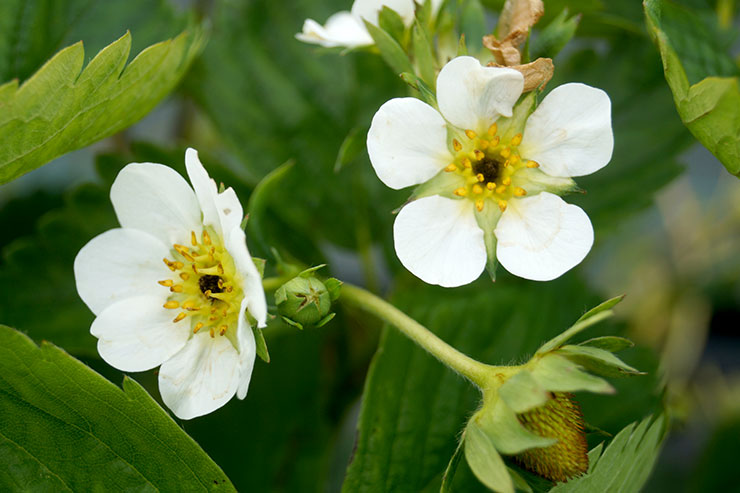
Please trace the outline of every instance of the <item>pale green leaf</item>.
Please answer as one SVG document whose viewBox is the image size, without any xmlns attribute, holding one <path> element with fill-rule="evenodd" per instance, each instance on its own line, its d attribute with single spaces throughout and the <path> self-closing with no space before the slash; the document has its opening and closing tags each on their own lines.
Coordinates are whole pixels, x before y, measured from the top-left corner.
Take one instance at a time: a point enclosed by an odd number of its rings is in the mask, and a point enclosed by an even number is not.
<svg viewBox="0 0 740 493">
<path fill-rule="evenodd" d="M 5 183 L 70 151 L 81 148 L 130 126 L 144 116 L 175 87 L 203 45 L 204 37 L 201 29 L 193 28 L 170 40 L 150 46 L 127 65 L 132 38 L 128 33 L 104 49 L 83 69 L 85 54 L 81 42 L 63 49 L 19 87 L 14 80 L 0 88 L 0 139 L 4 143 L 0 150 L 0 183 Z"/>
<path fill-rule="evenodd" d="M 471 469 L 481 482 L 493 491 L 503 493 L 514 493 L 513 481 L 501 457 L 489 436 L 472 420 L 465 431 L 464 443 L 466 460 Z"/>
<path fill-rule="evenodd" d="M 603 336 L 590 339 L 580 343 L 580 345 L 594 347 L 609 351 L 613 353 L 629 348 L 634 347 L 634 343 L 628 339 L 616 336 Z"/>
<path fill-rule="evenodd" d="M 383 59 L 395 73 L 400 74 L 404 72 L 408 72 L 415 73 L 407 55 L 394 37 L 382 29 L 366 21 L 365 25 Z"/>
<path fill-rule="evenodd" d="M 135 381 L 124 377 L 123 391 L 54 345 L 45 343 L 38 347 L 28 337 L 6 326 L 0 326 L 0 423 L 0 490 L 7 491 L 236 491 L 223 472 L 204 452 Z"/>
<path fill-rule="evenodd" d="M 557 354 L 562 355 L 584 367 L 588 371 L 602 376 L 611 377 L 617 377 L 643 374 L 641 372 L 625 363 L 612 353 L 600 348 L 577 345 L 567 345 L 557 350 Z"/>
</svg>

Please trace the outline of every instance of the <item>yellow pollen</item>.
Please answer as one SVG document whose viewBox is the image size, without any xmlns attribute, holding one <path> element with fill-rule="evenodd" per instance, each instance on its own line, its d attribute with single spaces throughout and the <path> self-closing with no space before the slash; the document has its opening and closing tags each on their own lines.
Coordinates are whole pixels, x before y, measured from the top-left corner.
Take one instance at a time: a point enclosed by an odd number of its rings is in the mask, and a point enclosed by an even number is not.
<svg viewBox="0 0 740 493">
<path fill-rule="evenodd" d="M 456 189 L 453 193 L 458 196 L 463 197 L 467 195 L 467 190 L 463 187 L 459 187 L 461 188 Z"/>
<path fill-rule="evenodd" d="M 521 144 L 522 139 L 522 135 L 521 133 L 517 133 L 511 140 L 511 145 L 513 146 L 517 146 Z"/>
<path fill-rule="evenodd" d="M 480 139 L 478 144 L 480 149 L 484 150 L 488 148 L 490 144 L 489 141 L 488 141 L 484 139 Z"/>
<path fill-rule="evenodd" d="M 475 158 L 480 161 L 481 160 L 485 157 L 485 155 L 481 150 L 477 149 L 476 148 L 473 152 Z"/>
<path fill-rule="evenodd" d="M 209 333 L 211 338 L 215 338 L 215 332 L 213 327 L 212 326 L 209 330 Z"/>
<path fill-rule="evenodd" d="M 466 168 L 472 168 L 472 165 L 470 159 L 466 157 L 462 161 L 463 166 Z"/>
<path fill-rule="evenodd" d="M 482 173 L 478 173 L 476 176 L 477 180 L 480 182 L 484 182 L 485 180 L 485 178 L 483 174 Z"/>
<path fill-rule="evenodd" d="M 483 199 L 478 199 L 475 204 L 476 206 L 476 208 L 479 212 L 483 210 L 484 206 L 484 202 Z"/>
<path fill-rule="evenodd" d="M 506 147 L 500 151 L 500 155 L 504 158 L 508 158 L 511 154 L 511 152 L 510 148 Z"/>
<path fill-rule="evenodd" d="M 477 184 L 472 187 L 472 189 L 473 193 L 478 194 L 484 193 L 483 192 L 483 188 Z"/>
<path fill-rule="evenodd" d="M 181 293 L 183 290 L 183 286 L 181 285 L 174 285 L 170 287 L 170 291 L 172 292 Z"/>
<path fill-rule="evenodd" d="M 494 190 L 496 186 L 495 182 L 488 182 L 486 185 L 487 189 L 492 191 L 493 190 Z"/>
<path fill-rule="evenodd" d="M 453 139 L 452 143 L 453 145 L 454 150 L 458 152 L 461 150 L 462 150 L 462 146 L 460 142 L 456 139 Z"/>
<path fill-rule="evenodd" d="M 502 194 L 506 189 L 507 187 L 503 185 L 501 185 L 496 189 L 496 193 L 498 194 Z"/>
<path fill-rule="evenodd" d="M 228 328 L 228 326 L 226 325 L 221 325 L 219 334 L 222 336 L 225 334 Z"/>
<path fill-rule="evenodd" d="M 205 325 L 201 322 L 198 322 L 193 329 L 193 333 L 195 334 Z"/>
<path fill-rule="evenodd" d="M 179 307 L 179 303 L 177 301 L 171 300 L 169 301 L 168 301 L 162 306 L 165 308 L 170 309 L 174 309 Z"/>
<path fill-rule="evenodd" d="M 189 278 L 190 276 L 191 275 L 185 272 L 183 272 L 179 274 L 179 276 L 182 280 L 187 281 Z"/>
<path fill-rule="evenodd" d="M 192 246 L 197 246 L 198 242 L 197 241 L 197 237 L 195 232 L 193 231 L 191 231 L 191 242 Z"/>
<path fill-rule="evenodd" d="M 504 179 L 503 177 L 502 183 L 503 185 L 508 186 L 511 184 L 511 178 L 509 177 L 505 177 Z"/>
<path fill-rule="evenodd" d="M 194 305 L 194 301 L 190 300 L 183 302 L 182 305 L 181 305 L 183 309 L 187 309 L 187 310 L 191 309 Z"/>
<path fill-rule="evenodd" d="M 526 168 L 537 168 L 540 166 L 539 163 L 538 163 L 534 161 L 529 161 L 526 166 L 528 167 Z"/>
<path fill-rule="evenodd" d="M 503 200 L 498 201 L 498 205 L 499 209 L 503 212 L 506 210 L 507 206 L 507 202 Z"/>
<path fill-rule="evenodd" d="M 497 123 L 493 123 L 489 128 L 487 133 L 492 137 L 496 135 L 498 127 L 497 128 Z"/>
<path fill-rule="evenodd" d="M 468 138 L 472 140 L 473 138 L 474 140 L 477 135 L 476 132 L 472 130 L 465 130 L 465 133 Z"/>
<path fill-rule="evenodd" d="M 163 285 L 161 286 L 170 287 L 174 285 L 173 281 L 168 279 L 169 280 L 164 280 L 158 281 L 158 284 Z"/>
<path fill-rule="evenodd" d="M 512 165 L 514 165 L 518 162 L 520 161 L 520 156 L 517 154 L 513 154 L 510 158 L 509 160 Z"/>
<path fill-rule="evenodd" d="M 500 141 L 500 137 L 497 136 L 491 140 L 490 145 L 494 147 L 499 145 Z"/>
<path fill-rule="evenodd" d="M 516 187 L 514 190 L 514 194 L 521 197 L 521 196 L 525 196 L 527 194 L 526 190 L 520 187 Z"/>
<path fill-rule="evenodd" d="M 183 268 L 184 266 L 183 262 L 177 261 L 173 263 L 174 267 L 178 270 Z"/>
<path fill-rule="evenodd" d="M 202 235 L 203 239 L 203 243 L 206 245 L 210 245 L 211 243 L 211 239 L 207 231 L 205 230 L 203 230 Z"/>
<path fill-rule="evenodd" d="M 184 319 L 187 315 L 185 312 L 180 312 L 172 321 L 176 323 Z"/>
<path fill-rule="evenodd" d="M 446 172 L 452 172 L 457 170 L 458 169 L 456 165 L 457 164 L 451 163 L 445 169 Z"/>
</svg>

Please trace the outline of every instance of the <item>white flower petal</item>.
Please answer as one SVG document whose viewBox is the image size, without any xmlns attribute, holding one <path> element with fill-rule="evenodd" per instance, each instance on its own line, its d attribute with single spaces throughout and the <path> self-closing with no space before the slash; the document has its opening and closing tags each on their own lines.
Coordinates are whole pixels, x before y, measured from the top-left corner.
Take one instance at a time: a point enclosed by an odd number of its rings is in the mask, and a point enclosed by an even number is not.
<svg viewBox="0 0 740 493">
<path fill-rule="evenodd" d="M 163 308 L 164 299 L 160 296 L 140 296 L 123 300 L 109 306 L 94 320 L 90 332 L 99 339 L 97 347 L 102 358 L 110 365 L 122 371 L 133 372 L 149 370 L 163 363 L 183 348 L 190 334 L 190 324 L 188 319 L 174 324 L 173 319 L 177 312 Z"/>
<path fill-rule="evenodd" d="M 527 120 L 520 149 L 523 157 L 536 161 L 540 164 L 543 171 L 552 176 L 567 177 L 588 175 L 604 167 L 611 159 L 614 144 L 611 123 L 611 103 L 608 95 L 602 90 L 578 83 L 563 84 L 552 90 Z"/>
<path fill-rule="evenodd" d="M 246 396 L 252 373 L 256 356 L 256 342 L 253 330 L 248 322 L 244 311 L 247 309 L 248 299 L 246 298 L 242 301 L 241 308 L 241 313 L 238 324 L 237 335 L 239 347 L 240 375 L 239 383 L 236 396 L 240 399 L 244 399 Z"/>
<path fill-rule="evenodd" d="M 206 330 L 193 335 L 182 350 L 162 365 L 159 372 L 159 388 L 164 403 L 181 419 L 189 419 L 210 413 L 226 404 L 235 394 L 239 385 L 240 376 L 239 355 L 229 339 L 223 336 L 211 337 Z"/>
<path fill-rule="evenodd" d="M 303 28 L 301 33 L 296 34 L 297 39 L 306 43 L 317 44 L 328 48 L 335 47 L 342 47 L 353 48 L 361 46 L 365 46 L 373 44 L 373 40 L 367 31 L 366 27 L 359 18 L 345 11 L 333 14 L 327 21 L 324 26 L 311 19 L 307 19 L 304 23 Z"/>
<path fill-rule="evenodd" d="M 452 156 L 447 147 L 447 129 L 445 121 L 437 111 L 426 103 L 414 98 L 394 98 L 382 105 L 373 118 L 367 139 L 367 147 L 372 165 L 381 181 L 395 190 L 422 183 L 430 179 L 451 162 Z"/>
<path fill-rule="evenodd" d="M 486 130 L 500 116 L 511 116 L 513 107 L 522 92 L 524 83 L 522 73 L 509 68 L 483 67 L 477 59 L 469 56 L 460 56 L 447 63 L 440 72 L 437 81 L 437 96 L 440 112 L 451 123 L 460 129 L 470 129 L 480 133 Z"/>
<path fill-rule="evenodd" d="M 413 21 L 414 17 L 415 6 L 413 0 L 355 0 L 351 9 L 352 14 L 358 17 L 362 18 L 375 25 L 378 25 L 378 15 L 381 9 L 385 6 L 397 12 L 407 26 Z"/>
<path fill-rule="evenodd" d="M 242 287 L 250 314 L 257 320 L 258 327 L 266 327 L 267 310 L 266 299 L 262 284 L 261 277 L 247 248 L 245 234 L 239 227 L 231 231 L 226 241 L 226 247 L 233 260 L 238 271 L 242 279 Z"/>
<path fill-rule="evenodd" d="M 448 287 L 455 287 L 470 283 L 479 277 L 485 266 L 487 259 L 483 232 L 477 224 L 473 210 L 474 204 L 468 200 L 456 200 L 435 196 L 431 196 L 416 200 L 406 205 L 399 213 L 394 223 L 394 240 L 396 253 L 404 266 L 415 275 L 427 283 Z"/>
<path fill-rule="evenodd" d="M 581 262 L 590 251 L 594 238 L 593 228 L 589 219 L 585 212 L 577 206 L 568 204 L 559 197 L 547 192 L 543 192 L 535 196 L 509 201 L 509 206 L 501 217 L 495 230 L 497 241 L 497 257 L 502 266 L 513 274 L 531 280 L 545 281 L 557 278 Z"/>
<path fill-rule="evenodd" d="M 157 284 L 158 280 L 166 279 L 170 273 L 162 260 L 170 254 L 169 249 L 160 240 L 149 234 L 136 229 L 119 229 L 110 230 L 95 237 L 84 246 L 77 255 L 74 262 L 74 273 L 77 290 L 80 296 L 93 313 L 99 314 L 108 306 L 118 301 L 135 296 L 168 296 L 168 290 Z"/>
<path fill-rule="evenodd" d="M 122 227 L 138 229 L 155 236 L 168 245 L 182 242 L 188 239 L 191 231 L 201 232 L 201 212 L 194 193 L 184 178 L 171 168 L 157 163 L 131 163 L 122 169 L 112 186 L 110 194 L 115 212 Z"/>
<path fill-rule="evenodd" d="M 189 147 L 186 151 L 185 160 L 187 173 L 195 191 L 200 210 L 203 212 L 203 224 L 214 227 L 217 233 L 221 236 L 223 235 L 216 200 L 218 193 L 218 189 L 214 180 L 210 177 L 200 161 L 196 150 Z"/>
</svg>

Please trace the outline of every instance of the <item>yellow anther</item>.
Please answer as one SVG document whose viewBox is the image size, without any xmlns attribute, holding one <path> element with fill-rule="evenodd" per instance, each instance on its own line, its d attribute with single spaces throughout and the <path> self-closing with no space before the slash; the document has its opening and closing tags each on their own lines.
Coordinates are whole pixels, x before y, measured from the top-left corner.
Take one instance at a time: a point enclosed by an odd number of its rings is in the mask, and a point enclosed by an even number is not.
<svg viewBox="0 0 740 493">
<path fill-rule="evenodd" d="M 466 157 L 462 161 L 462 163 L 464 167 L 469 169 L 473 167 L 472 166 L 470 159 Z"/>
<path fill-rule="evenodd" d="M 526 190 L 520 187 L 516 187 L 514 190 L 514 194 L 517 196 L 524 196 L 527 194 Z"/>
<path fill-rule="evenodd" d="M 496 190 L 496 192 L 497 194 L 501 194 L 505 192 L 507 187 L 503 185 L 501 185 Z"/>
<path fill-rule="evenodd" d="M 475 131 L 471 130 L 467 129 L 469 130 L 465 130 L 465 133 L 468 138 L 472 140 L 473 139 L 475 139 L 477 135 Z"/>
<path fill-rule="evenodd" d="M 171 261 L 166 258 L 164 258 L 163 261 L 171 271 L 175 271 L 176 269 L 175 263 Z"/>
<path fill-rule="evenodd" d="M 228 328 L 228 326 L 226 325 L 221 325 L 219 334 L 222 336 L 225 334 Z"/>
<path fill-rule="evenodd" d="M 193 329 L 193 333 L 195 334 L 205 325 L 201 322 L 198 322 Z"/>
<path fill-rule="evenodd" d="M 169 280 L 164 280 L 158 281 L 158 284 L 163 285 L 161 286 L 169 287 L 173 286 L 174 282 L 173 281 L 168 279 Z"/>
<path fill-rule="evenodd" d="M 453 193 L 458 196 L 463 197 L 467 195 L 467 190 L 463 187 L 462 187 L 455 189 Z"/>
<path fill-rule="evenodd" d="M 490 142 L 484 139 L 480 139 L 478 145 L 481 150 L 484 150 L 488 148 L 490 144 Z"/>
<path fill-rule="evenodd" d="M 493 123 L 489 128 L 487 133 L 492 137 L 496 135 L 498 127 L 497 128 L 497 123 Z"/>
<path fill-rule="evenodd" d="M 498 146 L 500 142 L 500 137 L 496 136 L 498 137 L 495 137 L 491 140 L 490 145 L 493 147 Z"/>
<path fill-rule="evenodd" d="M 487 189 L 492 191 L 493 190 L 494 190 L 496 186 L 495 182 L 488 182 L 486 185 Z"/>
<path fill-rule="evenodd" d="M 204 296 L 207 298 L 211 297 L 212 293 L 213 292 L 209 289 L 204 292 Z"/>
<path fill-rule="evenodd" d="M 219 289 L 223 290 L 224 286 L 224 283 L 222 279 L 220 278 L 219 277 L 217 284 L 219 288 Z"/>
<path fill-rule="evenodd" d="M 199 273 L 199 272 L 195 264 L 193 264 L 195 263 L 191 264 L 192 269 L 196 275 L 197 274 Z"/>
<path fill-rule="evenodd" d="M 193 300 L 188 300 L 184 302 L 181 305 L 183 309 L 189 309 L 193 307 L 195 303 Z"/>
<path fill-rule="evenodd" d="M 176 323 L 184 319 L 187 315 L 185 312 L 180 312 L 172 321 Z"/>
<path fill-rule="evenodd" d="M 453 139 L 452 143 L 453 145 L 454 150 L 458 152 L 461 150 L 462 150 L 462 146 L 460 142 L 456 139 Z"/>
<path fill-rule="evenodd" d="M 221 263 L 219 263 L 218 266 L 218 273 L 221 275 L 225 274 L 224 273 L 224 269 Z"/>
<path fill-rule="evenodd" d="M 508 159 L 503 163 L 503 167 L 506 168 L 510 165 L 510 161 Z"/>
<path fill-rule="evenodd" d="M 209 331 L 210 336 L 211 338 L 215 338 L 215 332 L 213 327 L 211 327 Z"/>
<path fill-rule="evenodd" d="M 192 246 L 197 246 L 198 242 L 197 241 L 197 237 L 195 232 L 193 231 L 191 231 L 191 242 Z"/>
<path fill-rule="evenodd" d="M 452 172 L 457 170 L 458 169 L 456 164 L 452 163 L 445 168 L 446 173 L 447 172 Z"/>
<path fill-rule="evenodd" d="M 521 144 L 522 139 L 522 135 L 521 133 L 517 133 L 511 140 L 511 145 L 513 146 L 517 146 Z"/>
<path fill-rule="evenodd" d="M 482 199 L 478 199 L 475 204 L 476 206 L 476 208 L 479 212 L 483 210 L 484 206 L 484 200 Z"/>
<path fill-rule="evenodd" d="M 520 161 L 520 157 L 518 154 L 514 154 L 509 158 L 509 162 L 513 165 L 514 165 Z"/>
<path fill-rule="evenodd" d="M 478 182 L 484 182 L 485 180 L 485 178 L 483 174 L 482 173 L 478 173 L 476 176 Z"/>
<path fill-rule="evenodd" d="M 179 274 L 179 276 L 182 280 L 187 281 L 191 275 L 186 272 L 183 272 Z"/>
<path fill-rule="evenodd" d="M 526 166 L 528 167 L 526 168 L 537 168 L 540 166 L 539 163 L 538 163 L 534 161 L 528 161 Z"/>
<path fill-rule="evenodd" d="M 209 321 L 213 322 L 214 321 L 218 320 L 220 317 L 216 315 L 212 315 L 214 316 L 209 317 Z"/>
<path fill-rule="evenodd" d="M 205 230 L 203 230 L 202 235 L 203 239 L 203 243 L 206 245 L 210 245 L 211 243 L 211 239 L 207 231 Z"/>
<path fill-rule="evenodd" d="M 473 194 L 479 194 L 483 193 L 483 188 L 479 185 L 477 184 L 472 187 Z"/>
<path fill-rule="evenodd" d="M 177 301 L 171 300 L 169 301 L 168 301 L 162 306 L 165 308 L 170 309 L 174 309 L 179 307 L 179 303 Z"/>
<path fill-rule="evenodd" d="M 508 158 L 511 154 L 511 152 L 510 148 L 506 147 L 500 151 L 500 155 L 504 158 Z"/>
<path fill-rule="evenodd" d="M 231 286 L 227 286 L 225 290 L 227 293 L 231 293 L 233 291 L 233 287 Z"/>
<path fill-rule="evenodd" d="M 485 156 L 485 155 L 481 150 L 477 149 L 476 148 L 473 152 L 475 159 L 479 160 L 479 161 L 483 159 Z"/>
<path fill-rule="evenodd" d="M 498 205 L 499 209 L 503 212 L 506 210 L 507 206 L 507 202 L 504 200 L 500 200 L 498 203 Z"/>
<path fill-rule="evenodd" d="M 182 269 L 184 266 L 183 262 L 177 261 L 173 263 L 174 267 L 178 270 Z"/>
<path fill-rule="evenodd" d="M 170 287 L 170 291 L 172 292 L 181 293 L 183 290 L 183 286 L 181 285 L 174 285 Z"/>
<path fill-rule="evenodd" d="M 510 177 L 506 177 L 502 179 L 502 184 L 506 186 L 509 186 L 511 183 L 511 179 Z"/>
<path fill-rule="evenodd" d="M 178 244 L 174 244 L 173 246 L 175 250 L 179 253 L 188 253 L 189 251 L 189 249 L 185 246 Z"/>
</svg>

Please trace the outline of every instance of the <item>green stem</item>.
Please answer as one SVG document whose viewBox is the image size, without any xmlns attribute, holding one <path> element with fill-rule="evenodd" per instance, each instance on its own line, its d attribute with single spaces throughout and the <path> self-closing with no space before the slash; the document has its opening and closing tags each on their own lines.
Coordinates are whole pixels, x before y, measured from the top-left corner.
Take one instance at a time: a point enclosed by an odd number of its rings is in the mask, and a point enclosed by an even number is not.
<svg viewBox="0 0 740 493">
<path fill-rule="evenodd" d="M 482 389 L 486 387 L 489 380 L 491 372 L 498 368 L 481 363 L 467 356 L 445 342 L 425 327 L 385 300 L 361 288 L 345 283 L 342 287 L 340 300 L 347 305 L 353 306 L 373 315 L 394 326 L 410 339 L 435 357 L 441 362 Z"/>
</svg>

